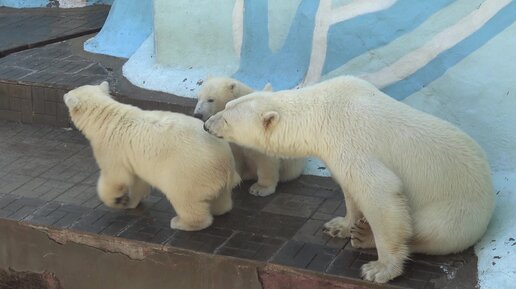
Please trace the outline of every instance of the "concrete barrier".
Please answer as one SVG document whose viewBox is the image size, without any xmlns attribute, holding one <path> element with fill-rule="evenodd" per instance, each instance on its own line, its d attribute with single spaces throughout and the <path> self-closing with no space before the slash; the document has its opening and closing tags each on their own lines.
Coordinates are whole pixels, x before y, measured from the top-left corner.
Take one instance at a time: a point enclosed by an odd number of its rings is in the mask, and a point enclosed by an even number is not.
<svg viewBox="0 0 516 289">
<path fill-rule="evenodd" d="M 85 42 L 84 49 L 89 52 L 109 55 L 126 58 L 130 57 L 141 44 L 149 35 L 152 31 L 153 15 L 151 0 L 126 0 L 124 1 L 116 1 L 112 6 L 107 19 L 101 31 L 94 37 Z"/>
</svg>

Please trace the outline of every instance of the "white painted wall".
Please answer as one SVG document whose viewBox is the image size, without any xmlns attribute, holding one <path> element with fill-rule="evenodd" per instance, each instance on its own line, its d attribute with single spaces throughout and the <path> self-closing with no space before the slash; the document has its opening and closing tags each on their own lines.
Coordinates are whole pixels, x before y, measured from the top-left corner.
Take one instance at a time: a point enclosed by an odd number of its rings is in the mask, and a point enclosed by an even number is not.
<svg viewBox="0 0 516 289">
<path fill-rule="evenodd" d="M 230 67 L 236 69 L 238 62 L 233 45 L 232 12 L 236 0 L 221 0 L 217 1 L 205 0 L 198 0 L 194 2 L 187 0 L 154 0 L 154 7 L 155 48 L 157 61 L 162 64 L 184 69 L 195 69 L 203 67 Z"/>
</svg>

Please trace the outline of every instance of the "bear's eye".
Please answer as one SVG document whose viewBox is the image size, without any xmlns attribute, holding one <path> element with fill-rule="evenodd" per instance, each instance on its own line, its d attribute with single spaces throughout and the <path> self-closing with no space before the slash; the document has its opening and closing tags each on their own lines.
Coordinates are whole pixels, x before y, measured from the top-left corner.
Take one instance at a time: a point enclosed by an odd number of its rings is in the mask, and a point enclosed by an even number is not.
<svg viewBox="0 0 516 289">
<path fill-rule="evenodd" d="M 208 99 L 207 101 L 210 103 L 214 102 L 214 99 Z"/>
</svg>

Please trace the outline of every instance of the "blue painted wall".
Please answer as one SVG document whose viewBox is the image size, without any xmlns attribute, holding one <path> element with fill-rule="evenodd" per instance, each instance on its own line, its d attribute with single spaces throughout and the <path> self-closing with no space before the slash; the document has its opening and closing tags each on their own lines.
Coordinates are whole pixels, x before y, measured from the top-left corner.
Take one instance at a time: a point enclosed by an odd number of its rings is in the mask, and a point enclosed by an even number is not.
<svg viewBox="0 0 516 289">
<path fill-rule="evenodd" d="M 315 17 L 319 4 L 319 0 L 304 0 L 300 3 L 284 45 L 276 52 L 272 52 L 269 46 L 268 11 L 268 0 L 244 1 L 244 29 L 240 69 L 235 73 L 234 77 L 256 88 L 260 88 L 269 82 L 277 89 L 284 89 L 293 87 L 301 82 L 309 65 Z"/>
<path fill-rule="evenodd" d="M 104 54 L 126 58 L 130 57 L 134 52 L 149 35 L 153 29 L 153 0 L 126 0 L 124 1 L 116 1 L 112 6 L 105 24 L 100 32 L 93 38 L 87 41 L 84 45 L 84 49 L 90 52 Z"/>
<path fill-rule="evenodd" d="M 384 45 L 413 30 L 426 20 L 433 14 L 452 2 L 451 0 L 414 1 L 412 0 L 399 0 L 390 8 L 350 19 L 331 26 L 328 32 L 328 47 L 325 65 L 323 70 L 323 74 L 330 72 L 357 56 Z"/>
<path fill-rule="evenodd" d="M 472 53 L 487 43 L 491 39 L 516 22 L 516 2 L 513 1 L 500 11 L 483 26 L 478 30 L 451 48 L 441 53 L 426 65 L 408 77 L 397 82 L 382 89 L 383 91 L 397 99 L 401 100 L 418 91 L 443 75 L 447 70 L 455 65 Z M 510 49 L 516 49 L 516 41 L 515 39 L 513 45 Z"/>
</svg>

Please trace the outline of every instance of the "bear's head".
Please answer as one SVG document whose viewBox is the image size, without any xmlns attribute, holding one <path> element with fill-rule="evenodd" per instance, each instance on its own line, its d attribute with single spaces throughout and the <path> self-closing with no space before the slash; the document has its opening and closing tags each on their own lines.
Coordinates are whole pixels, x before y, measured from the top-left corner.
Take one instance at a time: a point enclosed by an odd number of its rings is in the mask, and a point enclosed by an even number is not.
<svg viewBox="0 0 516 289">
<path fill-rule="evenodd" d="M 234 100 L 227 103 L 225 109 L 217 113 L 211 117 L 205 122 L 204 129 L 211 134 L 228 141 L 233 142 L 246 147 L 255 149 L 266 152 L 272 149 L 272 143 L 275 143 L 282 138 L 281 127 L 281 107 L 276 104 L 271 92 L 255 92 Z M 275 155 L 275 152 L 270 153 Z"/>
<path fill-rule="evenodd" d="M 94 109 L 99 106 L 100 103 L 104 103 L 106 99 L 111 99 L 109 92 L 109 85 L 107 81 L 103 81 L 100 85 L 87 85 L 81 86 L 70 91 L 64 95 L 63 100 L 69 111 L 72 121 L 76 122 L 77 119 L 89 111 Z"/>
<path fill-rule="evenodd" d="M 234 79 L 226 77 L 209 77 L 203 84 L 198 95 L 198 101 L 194 110 L 194 117 L 198 118 L 204 121 L 216 113 L 224 109 L 224 108 L 228 102 L 235 99 L 253 92 L 253 89 Z M 265 88 L 272 90 L 269 83 Z"/>
</svg>

